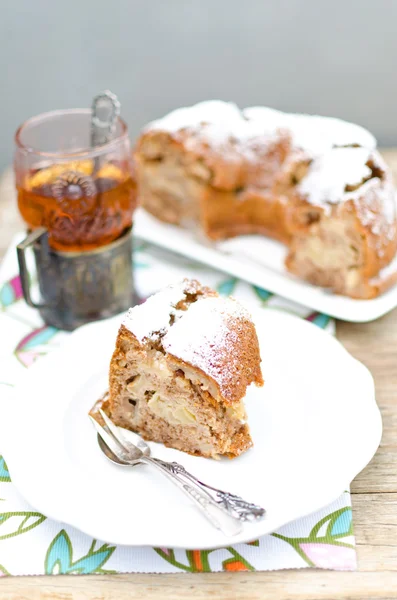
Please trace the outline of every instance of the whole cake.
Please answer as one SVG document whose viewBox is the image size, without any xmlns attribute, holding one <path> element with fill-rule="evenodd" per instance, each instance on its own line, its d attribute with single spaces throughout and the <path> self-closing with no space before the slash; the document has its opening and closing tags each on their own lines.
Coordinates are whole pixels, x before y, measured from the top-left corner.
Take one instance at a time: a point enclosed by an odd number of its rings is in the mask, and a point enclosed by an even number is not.
<svg viewBox="0 0 397 600">
<path fill-rule="evenodd" d="M 363 128 L 337 119 L 314 116 L 288 114 L 264 107 L 252 107 L 241 111 L 233 104 L 220 101 L 207 101 L 188 108 L 179 109 L 147 126 L 138 141 L 135 153 L 139 199 L 144 208 L 161 220 L 202 231 L 209 239 L 216 240 L 243 234 L 263 234 L 277 239 L 289 246 L 286 264 L 287 270 L 314 284 L 329 288 L 335 292 L 356 298 L 373 298 L 397 281 L 397 263 L 391 265 L 397 249 L 397 219 L 395 191 L 390 171 L 377 151 L 375 138 Z"/>
<path fill-rule="evenodd" d="M 186 280 L 162 290 L 128 312 L 120 328 L 110 366 L 109 393 L 101 405 L 115 424 L 133 430 L 149 440 L 156 441 L 192 454 L 215 458 L 222 455 L 235 457 L 252 446 L 243 400 L 248 384 L 263 385 L 257 335 L 249 313 L 234 299 L 221 297 L 214 291 L 193 280 Z"/>
</svg>

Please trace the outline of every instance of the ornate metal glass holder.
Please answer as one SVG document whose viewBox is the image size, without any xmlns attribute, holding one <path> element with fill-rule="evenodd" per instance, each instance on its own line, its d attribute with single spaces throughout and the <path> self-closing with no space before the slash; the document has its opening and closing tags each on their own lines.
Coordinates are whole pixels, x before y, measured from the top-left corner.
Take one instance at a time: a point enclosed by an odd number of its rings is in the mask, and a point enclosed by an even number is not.
<svg viewBox="0 0 397 600">
<path fill-rule="evenodd" d="M 46 229 L 40 228 L 31 233 L 17 247 L 17 252 L 23 292 L 27 304 L 38 310 L 46 323 L 61 329 L 72 330 L 83 324 L 117 314 L 134 305 L 134 293 L 132 263 L 132 240 L 131 229 L 114 242 L 91 251 L 77 252 L 59 252 L 49 248 Z M 26 254 L 28 248 L 32 248 L 34 253 L 38 284 L 41 298 L 38 302 L 33 299 L 31 289 L 31 275 L 27 267 Z"/>
</svg>

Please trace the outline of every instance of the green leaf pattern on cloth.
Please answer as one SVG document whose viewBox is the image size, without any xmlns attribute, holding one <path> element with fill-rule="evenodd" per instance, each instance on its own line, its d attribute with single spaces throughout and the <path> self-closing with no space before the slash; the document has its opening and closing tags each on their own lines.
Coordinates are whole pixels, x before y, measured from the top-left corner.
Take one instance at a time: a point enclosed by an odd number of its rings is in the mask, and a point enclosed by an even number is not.
<svg viewBox="0 0 397 600">
<path fill-rule="evenodd" d="M 0 458 L 0 481 L 3 482 L 9 482 L 11 481 L 9 473 L 8 468 L 4 459 L 1 455 Z"/>
<path fill-rule="evenodd" d="M 21 511 L 9 512 L 0 513 L 0 540 L 6 539 L 23 534 L 38 526 L 45 521 L 46 517 L 37 512 Z"/>
<path fill-rule="evenodd" d="M 110 546 L 107 544 L 102 544 L 99 548 L 95 549 L 97 541 L 93 540 L 86 554 L 73 562 L 73 548 L 69 536 L 63 528 L 52 541 L 47 551 L 45 558 L 45 574 L 49 575 L 58 574 L 78 574 L 105 573 L 114 572 L 101 568 L 109 559 L 115 550 L 115 546 Z"/>
<path fill-rule="evenodd" d="M 4 456 L 0 456 L 0 547 L 0 575 L 103 573 L 108 572 L 175 572 L 248 571 L 315 566 L 324 568 L 355 569 L 355 554 L 351 520 L 350 495 L 345 493 L 329 507 L 285 527 L 276 533 L 245 544 L 233 545 L 214 550 L 186 550 L 162 548 L 131 548 L 106 544 L 62 524 L 54 522 L 25 504 L 14 489 Z M 333 322 L 325 315 L 311 312 L 279 297 L 260 287 L 251 285 L 208 268 L 193 261 L 138 241 L 135 256 L 137 292 L 142 299 L 167 283 L 185 277 L 197 277 L 205 284 L 214 287 L 220 294 L 236 296 L 248 305 L 261 307 L 265 310 L 281 310 L 300 316 L 329 331 Z M 42 324 L 36 312 L 21 303 L 22 292 L 17 270 L 14 247 L 4 261 L 4 276 L 0 275 L 0 331 L 7 331 L 13 341 L 9 348 L 9 355 L 0 362 L 1 400 L 18 380 L 19 374 L 55 347 L 65 334 Z M 39 469 L 41 465 L 32 465 L 32 468 Z"/>
<path fill-rule="evenodd" d="M 307 537 L 291 537 L 276 533 L 271 535 L 288 543 L 296 550 L 309 566 L 314 567 L 345 570 L 351 570 L 356 568 L 356 556 L 354 545 L 350 540 L 353 534 L 352 523 L 352 512 L 350 507 L 345 507 L 334 512 L 321 519 L 312 529 Z"/>
</svg>

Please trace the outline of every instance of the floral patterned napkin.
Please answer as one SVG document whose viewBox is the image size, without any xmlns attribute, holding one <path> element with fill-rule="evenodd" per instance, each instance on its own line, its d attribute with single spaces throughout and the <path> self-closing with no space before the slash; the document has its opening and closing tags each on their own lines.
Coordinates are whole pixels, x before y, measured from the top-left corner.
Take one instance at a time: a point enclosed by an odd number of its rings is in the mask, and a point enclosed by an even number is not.
<svg viewBox="0 0 397 600">
<path fill-rule="evenodd" d="M 12 484 L 4 457 L 0 457 L 0 575 L 27 575 L 85 573 L 122 573 L 131 572 L 150 573 L 272 570 L 311 567 L 341 570 L 352 570 L 356 568 L 356 556 L 352 525 L 351 499 L 348 491 L 326 508 L 283 527 L 278 531 L 247 544 L 238 544 L 215 550 L 176 550 L 169 548 L 129 547 L 112 545 L 92 538 L 67 525 L 49 520 L 26 503 Z M 63 339 L 69 334 L 43 324 L 37 312 L 25 304 L 17 271 L 15 241 L 0 267 L 0 402 L 12 401 L 12 388 L 26 369 L 61 344 Z M 328 316 L 314 312 L 275 296 L 269 292 L 193 262 L 137 241 L 135 252 L 136 287 L 139 295 L 144 298 L 163 286 L 184 276 L 195 277 L 204 283 L 216 288 L 221 294 L 232 294 L 247 304 L 259 306 L 266 310 L 283 310 L 297 315 L 333 333 L 334 325 Z"/>
</svg>

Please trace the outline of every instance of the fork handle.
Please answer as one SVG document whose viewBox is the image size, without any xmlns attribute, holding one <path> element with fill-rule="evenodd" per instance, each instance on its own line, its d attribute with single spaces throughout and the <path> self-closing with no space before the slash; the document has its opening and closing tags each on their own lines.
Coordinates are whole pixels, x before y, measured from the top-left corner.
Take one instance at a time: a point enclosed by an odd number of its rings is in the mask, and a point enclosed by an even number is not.
<svg viewBox="0 0 397 600">
<path fill-rule="evenodd" d="M 249 502 L 238 496 L 221 490 L 205 484 L 190 473 L 180 464 L 176 462 L 167 462 L 159 459 L 150 458 L 161 465 L 183 480 L 191 485 L 201 493 L 203 493 L 220 507 L 224 512 L 241 521 L 255 521 L 263 518 L 266 511 L 259 506 Z"/>
<path fill-rule="evenodd" d="M 228 536 L 234 536 L 241 532 L 242 528 L 241 522 L 235 517 L 228 513 L 209 495 L 188 479 L 184 477 L 173 467 L 174 463 L 170 463 L 146 456 L 140 459 L 140 461 L 153 466 L 159 470 L 165 477 L 171 481 L 191 499 L 201 511 L 204 516 L 218 529 Z"/>
</svg>

